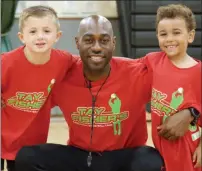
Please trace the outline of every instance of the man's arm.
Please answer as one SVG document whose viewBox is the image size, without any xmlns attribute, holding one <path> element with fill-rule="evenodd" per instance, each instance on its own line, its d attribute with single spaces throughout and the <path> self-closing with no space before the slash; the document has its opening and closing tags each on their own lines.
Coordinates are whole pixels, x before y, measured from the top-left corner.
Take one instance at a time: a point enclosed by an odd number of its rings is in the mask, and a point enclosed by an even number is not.
<svg viewBox="0 0 202 171">
<path fill-rule="evenodd" d="M 189 109 L 184 109 L 175 114 L 174 115 L 167 118 L 164 123 L 157 128 L 159 131 L 159 135 L 169 140 L 175 140 L 179 138 L 180 137 L 184 136 L 187 131 L 188 131 L 190 123 L 193 121 L 193 118 Z"/>
</svg>

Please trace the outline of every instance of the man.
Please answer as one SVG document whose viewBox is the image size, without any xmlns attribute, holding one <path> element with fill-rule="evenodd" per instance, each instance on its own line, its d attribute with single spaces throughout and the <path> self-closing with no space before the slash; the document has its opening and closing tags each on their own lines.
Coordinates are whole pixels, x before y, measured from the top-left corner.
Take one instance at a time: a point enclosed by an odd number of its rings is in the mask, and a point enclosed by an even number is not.
<svg viewBox="0 0 202 171">
<path fill-rule="evenodd" d="M 158 152 L 152 147 L 145 146 L 147 139 L 147 131 L 145 113 L 145 104 L 150 100 L 152 73 L 151 69 L 144 64 L 142 61 L 122 58 L 111 58 L 115 47 L 115 37 L 114 37 L 111 23 L 104 17 L 95 15 L 86 18 L 81 21 L 76 39 L 76 44 L 80 54 L 81 60 L 75 63 L 71 70 L 66 76 L 62 84 L 55 86 L 54 101 L 62 110 L 69 127 L 70 135 L 68 146 L 52 144 L 48 144 L 30 147 L 24 147 L 18 154 L 16 161 L 16 167 L 17 171 L 53 171 L 57 170 L 62 171 L 74 171 L 78 170 L 85 171 L 89 170 L 102 171 L 138 171 L 160 171 L 164 165 L 163 160 Z M 163 130 L 166 134 L 170 134 L 170 124 L 176 124 L 186 127 L 188 121 L 191 117 L 189 112 L 186 110 L 180 113 L 181 117 L 174 123 L 172 120 L 161 127 L 163 136 Z M 171 133 L 174 135 L 185 129 L 174 129 Z"/>
</svg>

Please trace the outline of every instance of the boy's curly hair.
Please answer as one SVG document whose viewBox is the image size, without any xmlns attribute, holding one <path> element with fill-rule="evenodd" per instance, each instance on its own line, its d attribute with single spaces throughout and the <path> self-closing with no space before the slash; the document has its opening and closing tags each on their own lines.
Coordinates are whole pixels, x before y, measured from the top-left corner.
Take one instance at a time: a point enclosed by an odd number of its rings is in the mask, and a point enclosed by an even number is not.
<svg viewBox="0 0 202 171">
<path fill-rule="evenodd" d="M 171 5 L 161 6 L 159 7 L 157 11 L 156 20 L 156 28 L 161 20 L 167 18 L 172 19 L 177 18 L 181 18 L 185 20 L 187 27 L 188 31 L 195 30 L 196 28 L 196 22 L 195 17 L 191 9 L 184 5 L 180 4 L 169 4 Z"/>
</svg>

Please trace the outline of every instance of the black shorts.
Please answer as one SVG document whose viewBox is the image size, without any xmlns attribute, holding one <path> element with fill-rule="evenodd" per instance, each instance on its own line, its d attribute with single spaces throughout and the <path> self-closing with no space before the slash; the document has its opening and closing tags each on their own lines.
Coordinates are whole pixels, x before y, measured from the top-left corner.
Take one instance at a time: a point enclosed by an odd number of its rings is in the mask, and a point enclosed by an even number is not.
<svg viewBox="0 0 202 171">
<path fill-rule="evenodd" d="M 100 153 L 94 152 L 92 154 L 92 160 L 90 168 L 87 163 L 87 159 L 89 154 L 89 152 L 72 146 L 68 146 L 55 144 L 45 144 L 39 145 L 26 147 L 22 148 L 17 155 L 15 162 L 16 166 L 16 171 L 161 171 L 164 164 L 162 157 L 156 149 L 152 147 L 145 146 L 134 148 L 124 149 L 104 152 Z"/>
</svg>

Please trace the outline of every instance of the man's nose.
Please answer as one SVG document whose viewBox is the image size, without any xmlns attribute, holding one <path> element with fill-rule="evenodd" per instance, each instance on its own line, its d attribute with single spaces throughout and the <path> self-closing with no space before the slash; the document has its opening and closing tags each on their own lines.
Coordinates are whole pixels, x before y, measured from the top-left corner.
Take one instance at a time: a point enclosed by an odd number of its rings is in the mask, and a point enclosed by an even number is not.
<svg viewBox="0 0 202 171">
<path fill-rule="evenodd" d="M 102 49 L 98 41 L 96 41 L 92 47 L 92 51 L 95 53 L 100 53 Z"/>
</svg>

